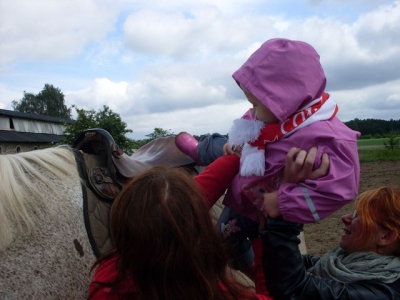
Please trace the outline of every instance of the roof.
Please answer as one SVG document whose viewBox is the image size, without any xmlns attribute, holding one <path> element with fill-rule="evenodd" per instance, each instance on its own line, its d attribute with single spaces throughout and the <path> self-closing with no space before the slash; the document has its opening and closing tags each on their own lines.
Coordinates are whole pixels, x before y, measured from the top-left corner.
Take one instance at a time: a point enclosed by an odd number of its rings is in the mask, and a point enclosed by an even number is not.
<svg viewBox="0 0 400 300">
<path fill-rule="evenodd" d="M 7 142 L 11 143 L 12 142 L 16 143 L 20 142 L 27 143 L 45 143 L 56 142 L 56 143 L 61 141 L 64 139 L 64 135 L 48 134 L 38 133 L 20 132 L 4 130 L 0 130 L 0 142 Z"/>
<path fill-rule="evenodd" d="M 15 111 L 0 109 L 0 115 L 13 117 L 20 118 L 35 120 L 48 121 L 46 122 L 60 123 L 65 122 L 68 124 L 73 124 L 75 121 L 71 119 L 67 119 L 63 118 L 55 117 L 30 113 L 26 113 Z"/>
</svg>

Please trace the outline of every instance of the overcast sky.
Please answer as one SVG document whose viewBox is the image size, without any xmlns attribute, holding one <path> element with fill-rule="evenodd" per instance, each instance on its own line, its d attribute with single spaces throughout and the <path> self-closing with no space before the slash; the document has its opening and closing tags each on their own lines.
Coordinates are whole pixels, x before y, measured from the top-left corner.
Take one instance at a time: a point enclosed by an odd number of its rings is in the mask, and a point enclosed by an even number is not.
<svg viewBox="0 0 400 300">
<path fill-rule="evenodd" d="M 326 90 L 339 105 L 338 117 L 344 122 L 355 118 L 400 119 L 400 1 L 366 0 L 181 0 L 0 0 L 0 108 L 12 110 L 11 101 L 22 99 L 24 91 L 37 94 L 47 82 L 62 90 L 68 107 L 75 104 L 78 108 L 100 110 L 105 104 L 119 114 L 133 132 L 130 138 L 141 139 L 158 127 L 177 133 L 187 131 L 198 135 L 215 132 L 227 134 L 233 120 L 241 116 L 250 106 L 231 76 L 264 41 L 277 37 L 304 41 L 312 45 L 320 55 L 328 82 Z"/>
</svg>

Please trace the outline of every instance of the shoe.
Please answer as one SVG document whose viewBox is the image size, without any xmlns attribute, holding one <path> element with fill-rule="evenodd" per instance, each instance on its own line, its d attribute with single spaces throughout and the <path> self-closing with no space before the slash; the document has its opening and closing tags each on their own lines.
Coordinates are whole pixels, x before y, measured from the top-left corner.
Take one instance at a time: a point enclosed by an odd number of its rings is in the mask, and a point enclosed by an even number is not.
<svg viewBox="0 0 400 300">
<path fill-rule="evenodd" d="M 186 132 L 180 132 L 175 138 L 175 143 L 178 149 L 185 154 L 190 157 L 200 166 L 202 166 L 202 164 L 198 156 L 198 151 L 197 153 L 198 146 L 198 142 L 193 136 Z"/>
</svg>

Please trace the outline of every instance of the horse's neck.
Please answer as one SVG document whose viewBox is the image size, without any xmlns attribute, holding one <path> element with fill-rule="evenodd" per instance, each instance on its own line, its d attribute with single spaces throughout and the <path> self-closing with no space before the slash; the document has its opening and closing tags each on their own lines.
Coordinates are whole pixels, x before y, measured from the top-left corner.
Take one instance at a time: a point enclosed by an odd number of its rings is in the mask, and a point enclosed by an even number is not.
<svg viewBox="0 0 400 300">
<path fill-rule="evenodd" d="M 14 235 L 13 242 L 4 250 L 0 252 L 0 299 L 4 294 L 7 299 L 86 299 L 90 276 L 89 271 L 95 259 L 86 234 L 82 210 L 82 194 L 81 185 L 76 170 L 74 177 L 61 179 L 35 163 L 35 169 L 47 179 L 45 183 L 35 176 L 30 176 L 24 179 L 29 180 L 30 187 L 35 186 L 42 197 L 41 201 L 32 197 L 24 202 L 25 208 L 34 213 L 30 216 L 35 225 L 31 230 L 31 235 L 26 232 L 26 226 L 22 225 L 23 232 L 16 233 L 17 223 L 12 223 Z M 16 184 L 23 185 L 22 179 L 15 178 Z M 69 168 L 76 168 L 76 164 L 71 164 Z"/>
<path fill-rule="evenodd" d="M 52 204 L 48 201 L 47 196 L 43 189 L 51 190 L 50 194 L 56 194 L 61 193 L 56 183 L 69 184 L 74 181 L 78 182 L 76 166 L 73 155 L 70 150 L 64 149 L 47 149 L 27 153 L 23 153 L 16 155 L 6 155 L 0 156 L 0 178 L 2 178 L 2 183 L 0 186 L 0 251 L 10 245 L 13 239 L 22 234 L 29 234 L 36 226 L 40 226 L 40 222 L 34 220 L 49 210 Z M 65 197 L 68 195 L 59 194 Z"/>
</svg>

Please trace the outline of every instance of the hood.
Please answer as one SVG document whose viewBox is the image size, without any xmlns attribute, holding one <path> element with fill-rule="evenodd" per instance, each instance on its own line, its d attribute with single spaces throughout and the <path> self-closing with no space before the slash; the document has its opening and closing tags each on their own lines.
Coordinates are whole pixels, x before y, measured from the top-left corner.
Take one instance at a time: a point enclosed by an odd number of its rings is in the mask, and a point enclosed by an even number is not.
<svg viewBox="0 0 400 300">
<path fill-rule="evenodd" d="M 264 105 L 282 122 L 298 110 L 299 108 L 320 97 L 325 90 L 326 82 L 324 71 L 320 63 L 320 59 L 319 55 L 312 46 L 304 42 L 278 38 L 267 41 L 257 50 L 248 59 L 233 75 L 234 79 L 257 98 Z"/>
</svg>

